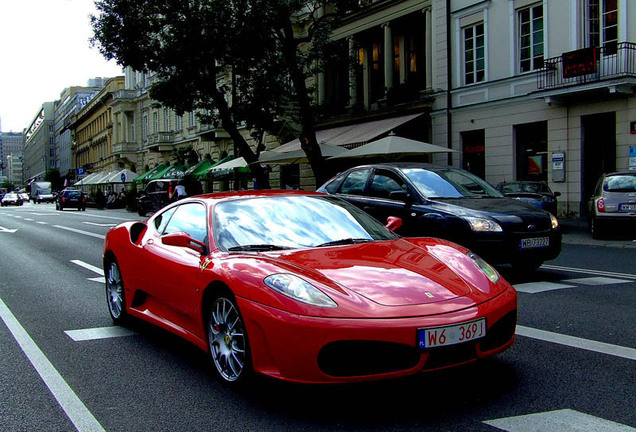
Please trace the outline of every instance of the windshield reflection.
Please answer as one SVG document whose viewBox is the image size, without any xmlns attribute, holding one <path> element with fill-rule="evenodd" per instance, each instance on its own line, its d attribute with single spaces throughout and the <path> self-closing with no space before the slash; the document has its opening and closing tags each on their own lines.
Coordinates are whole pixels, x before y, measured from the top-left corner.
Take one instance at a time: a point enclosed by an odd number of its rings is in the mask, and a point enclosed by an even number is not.
<svg viewBox="0 0 636 432">
<path fill-rule="evenodd" d="M 214 229 L 217 246 L 222 250 L 238 250 L 242 247 L 259 245 L 264 250 L 273 250 L 272 246 L 283 248 L 307 248 L 347 239 L 366 240 L 382 240 L 398 238 L 374 219 L 355 207 L 334 197 L 299 195 L 293 196 L 259 197 L 227 201 L 217 204 L 214 210 Z M 255 250 L 247 248 L 243 250 Z"/>
<path fill-rule="evenodd" d="M 402 169 L 406 176 L 410 179 L 425 197 L 430 198 L 451 198 L 474 197 L 503 197 L 503 194 L 487 182 L 467 171 L 454 169 L 437 170 L 433 171 L 415 168 Z"/>
</svg>

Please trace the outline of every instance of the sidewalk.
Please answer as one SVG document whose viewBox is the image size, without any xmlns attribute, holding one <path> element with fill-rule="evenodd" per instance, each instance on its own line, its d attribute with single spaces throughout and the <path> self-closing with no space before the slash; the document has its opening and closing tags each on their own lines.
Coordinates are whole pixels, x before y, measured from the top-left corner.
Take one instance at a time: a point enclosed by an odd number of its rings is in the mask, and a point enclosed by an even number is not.
<svg viewBox="0 0 636 432">
<path fill-rule="evenodd" d="M 559 220 L 561 226 L 563 237 L 563 244 L 569 244 L 599 246 L 622 248 L 632 248 L 636 249 L 636 234 L 619 236 L 615 234 L 609 235 L 604 239 L 594 240 L 589 231 L 586 219 L 578 218 L 564 218 Z"/>
</svg>

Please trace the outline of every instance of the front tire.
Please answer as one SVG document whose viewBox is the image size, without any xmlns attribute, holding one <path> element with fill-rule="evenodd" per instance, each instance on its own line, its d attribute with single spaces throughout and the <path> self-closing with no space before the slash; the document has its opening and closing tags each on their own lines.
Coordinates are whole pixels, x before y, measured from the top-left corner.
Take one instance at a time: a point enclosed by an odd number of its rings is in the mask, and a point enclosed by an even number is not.
<svg viewBox="0 0 636 432">
<path fill-rule="evenodd" d="M 109 312 L 114 324 L 119 325 L 123 324 L 128 320 L 128 315 L 126 310 L 125 293 L 122 276 L 116 260 L 114 259 L 108 262 L 105 273 L 105 281 L 106 295 Z"/>
<path fill-rule="evenodd" d="M 208 343 L 211 357 L 218 376 L 222 381 L 235 385 L 246 381 L 252 373 L 248 339 L 243 319 L 232 295 L 222 294 L 213 300 L 207 310 L 208 321 Z"/>
</svg>

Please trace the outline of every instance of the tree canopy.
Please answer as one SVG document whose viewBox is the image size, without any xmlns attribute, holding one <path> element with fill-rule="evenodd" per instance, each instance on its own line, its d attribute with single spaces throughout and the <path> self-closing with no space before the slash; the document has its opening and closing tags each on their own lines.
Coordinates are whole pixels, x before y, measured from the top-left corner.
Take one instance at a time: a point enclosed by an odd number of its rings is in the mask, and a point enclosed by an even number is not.
<svg viewBox="0 0 636 432">
<path fill-rule="evenodd" d="M 93 42 L 104 56 L 139 71 L 153 71 L 157 78 L 150 90 L 151 97 L 180 113 L 197 109 L 203 121 L 218 124 L 228 132 L 240 154 L 250 163 L 257 160 L 264 131 L 273 132 L 277 120 L 288 118 L 300 125 L 300 139 L 319 184 L 324 180 L 324 163 L 315 135 L 315 104 L 307 80 L 321 64 L 324 48 L 328 44 L 330 27 L 339 14 L 361 6 L 359 1 L 240 0 L 97 0 L 95 4 L 99 13 L 91 18 L 94 33 Z M 259 144 L 255 154 L 237 127 L 243 124 L 248 128 Z M 253 170 L 261 185 L 266 174 L 255 163 Z"/>
</svg>

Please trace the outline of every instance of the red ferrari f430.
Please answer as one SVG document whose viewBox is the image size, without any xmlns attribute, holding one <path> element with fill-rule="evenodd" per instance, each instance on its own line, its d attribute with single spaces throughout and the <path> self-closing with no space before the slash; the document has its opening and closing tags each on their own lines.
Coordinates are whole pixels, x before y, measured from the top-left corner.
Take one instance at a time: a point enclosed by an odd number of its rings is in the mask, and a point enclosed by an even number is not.
<svg viewBox="0 0 636 432">
<path fill-rule="evenodd" d="M 126 222 L 111 229 L 106 236 L 104 255 L 107 303 L 113 321 L 118 325 L 132 316 L 149 322 L 180 336 L 209 353 L 221 380 L 232 383 L 244 381 L 254 373 L 295 382 L 316 383 L 352 382 L 393 378 L 459 365 L 499 353 L 513 344 L 517 317 L 517 297 L 514 288 L 481 258 L 459 245 L 436 238 L 402 238 L 387 229 L 400 224 L 395 218 L 386 227 L 354 206 L 335 197 L 312 192 L 292 191 L 246 191 L 196 196 L 166 206 L 144 222 Z"/>
</svg>

